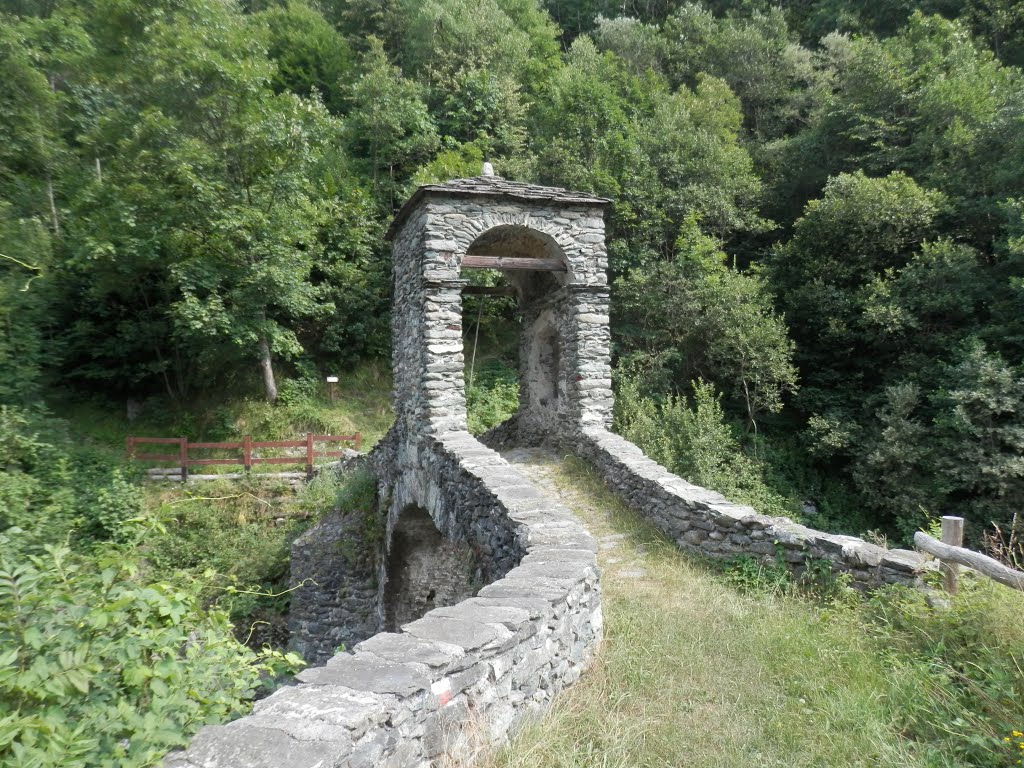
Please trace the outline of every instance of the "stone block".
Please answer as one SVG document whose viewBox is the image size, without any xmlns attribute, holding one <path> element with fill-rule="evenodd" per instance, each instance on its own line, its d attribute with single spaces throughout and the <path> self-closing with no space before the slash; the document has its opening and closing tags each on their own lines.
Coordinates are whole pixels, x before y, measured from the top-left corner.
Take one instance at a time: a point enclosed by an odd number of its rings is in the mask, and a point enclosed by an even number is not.
<svg viewBox="0 0 1024 768">
<path fill-rule="evenodd" d="M 336 685 L 374 693 L 407 696 L 429 688 L 430 681 L 425 665 L 396 662 L 384 659 L 371 653 L 346 654 L 335 656 L 327 666 L 310 668 L 302 671 L 296 676 L 301 682 L 318 685 Z"/>
<path fill-rule="evenodd" d="M 506 628 L 491 624 L 482 624 L 461 619 L 436 616 L 431 612 L 423 618 L 404 626 L 402 631 L 424 640 L 434 640 L 459 647 L 468 652 L 488 644 L 512 636 Z"/>
</svg>

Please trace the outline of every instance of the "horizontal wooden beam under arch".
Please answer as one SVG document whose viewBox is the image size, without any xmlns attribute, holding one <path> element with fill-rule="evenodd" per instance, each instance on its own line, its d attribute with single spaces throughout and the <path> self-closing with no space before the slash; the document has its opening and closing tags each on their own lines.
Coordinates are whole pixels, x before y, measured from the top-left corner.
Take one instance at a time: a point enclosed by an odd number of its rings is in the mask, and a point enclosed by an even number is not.
<svg viewBox="0 0 1024 768">
<path fill-rule="evenodd" d="M 480 255 L 465 255 L 462 260 L 462 266 L 470 268 L 484 268 L 504 270 L 524 270 L 558 272 L 567 272 L 566 266 L 560 259 L 546 258 L 513 257 Z"/>
</svg>

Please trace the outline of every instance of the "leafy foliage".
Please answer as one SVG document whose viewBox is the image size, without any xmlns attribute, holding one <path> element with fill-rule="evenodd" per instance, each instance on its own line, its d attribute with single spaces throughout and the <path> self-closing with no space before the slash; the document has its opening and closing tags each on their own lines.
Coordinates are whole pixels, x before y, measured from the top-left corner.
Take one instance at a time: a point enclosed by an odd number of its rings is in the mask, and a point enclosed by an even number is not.
<svg viewBox="0 0 1024 768">
<path fill-rule="evenodd" d="M 475 372 L 471 385 L 467 381 L 467 418 L 468 428 L 471 434 L 478 435 L 507 420 L 515 414 L 519 406 L 519 383 L 516 371 L 499 363 L 492 363 Z"/>
<path fill-rule="evenodd" d="M 642 396 L 634 382 L 623 378 L 618 389 L 615 422 L 617 431 L 643 449 L 646 454 L 673 472 L 697 485 L 719 491 L 731 500 L 752 505 L 760 514 L 793 516 L 793 503 L 768 487 L 764 479 L 765 468 L 757 459 L 747 455 L 726 420 L 713 385 L 699 380 L 693 382 L 693 402 L 692 407 L 683 396 L 670 398 L 661 403 Z"/>
<path fill-rule="evenodd" d="M 0 639 L 5 650 L 0 658 L 0 756 L 10 765 L 148 766 L 200 727 L 244 712 L 262 674 L 286 661 L 279 653 L 259 657 L 241 648 L 231 634 L 225 613 L 201 609 L 198 584 L 146 583 L 139 575 L 139 564 L 115 550 L 94 561 L 75 556 L 64 546 L 47 546 L 45 554 L 25 557 L 10 535 L 0 533 Z"/>
<path fill-rule="evenodd" d="M 783 394 L 796 389 L 796 371 L 792 364 L 793 345 L 780 318 L 774 313 L 765 283 L 758 275 L 729 268 L 716 242 L 701 233 L 692 217 L 676 244 L 675 260 L 633 270 L 616 284 L 616 317 L 623 353 L 621 366 L 642 373 L 650 390 L 668 391 L 674 382 L 688 382 L 699 377 L 711 382 L 743 405 L 748 424 L 756 430 L 757 420 L 765 412 L 779 412 Z"/>
</svg>

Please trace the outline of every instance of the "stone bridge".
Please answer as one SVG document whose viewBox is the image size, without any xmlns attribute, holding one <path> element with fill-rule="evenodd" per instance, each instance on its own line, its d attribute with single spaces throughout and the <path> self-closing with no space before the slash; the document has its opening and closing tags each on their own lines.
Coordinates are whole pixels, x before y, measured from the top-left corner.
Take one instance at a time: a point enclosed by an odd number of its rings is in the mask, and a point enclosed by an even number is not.
<svg viewBox="0 0 1024 768">
<path fill-rule="evenodd" d="M 811 558 L 824 559 L 862 585 L 913 581 L 921 559 L 913 553 L 885 550 L 855 538 L 819 533 L 782 518 L 767 518 L 674 476 L 609 430 L 612 407 L 608 286 L 603 214 L 610 201 L 581 193 L 510 182 L 485 172 L 484 176 L 421 187 L 399 212 L 390 230 L 394 256 L 393 356 L 395 425 L 365 461 L 376 477 L 381 538 L 362 548 L 346 545 L 366 521 L 334 514 L 295 543 L 292 580 L 315 579 L 295 593 L 292 626 L 296 647 L 318 665 L 299 674 L 300 685 L 283 688 L 256 705 L 250 717 L 201 730 L 187 750 L 166 757 L 167 768 L 315 768 L 373 766 L 401 768 L 466 764 L 483 746 L 500 744 L 524 718 L 541 715 L 556 694 L 579 679 L 601 644 L 602 616 L 595 541 L 565 509 L 539 492 L 493 449 L 500 446 L 550 444 L 574 453 L 594 465 L 626 501 L 685 549 L 710 557 L 783 558 L 799 570 Z M 464 374 L 462 296 L 470 288 L 464 271 L 471 268 L 500 268 L 510 293 L 518 297 L 520 324 L 520 404 L 516 416 L 478 440 L 467 432 Z"/>
</svg>

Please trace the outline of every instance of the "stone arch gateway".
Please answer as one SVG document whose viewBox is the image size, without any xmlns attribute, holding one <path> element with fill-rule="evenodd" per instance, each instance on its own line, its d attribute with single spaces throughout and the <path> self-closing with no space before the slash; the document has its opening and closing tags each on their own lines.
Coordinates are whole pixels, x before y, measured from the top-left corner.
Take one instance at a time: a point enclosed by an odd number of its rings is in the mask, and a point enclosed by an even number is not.
<svg viewBox="0 0 1024 768">
<path fill-rule="evenodd" d="M 608 429 L 611 417 L 610 344 L 603 213 L 609 201 L 586 194 L 484 176 L 421 187 L 399 212 L 389 232 L 394 252 L 393 362 L 395 425 L 364 460 L 377 479 L 378 513 L 389 545 L 417 526 L 471 552 L 482 589 L 454 605 L 438 605 L 437 594 L 414 592 L 429 612 L 390 631 L 384 629 L 389 567 L 379 562 L 381 578 L 328 578 L 324 583 L 362 593 L 377 585 L 377 618 L 374 635 L 298 675 L 299 685 L 283 688 L 255 705 L 253 714 L 222 726 L 203 727 L 187 750 L 167 756 L 165 768 L 423 768 L 467 762 L 482 744 L 500 744 L 523 718 L 543 712 L 557 693 L 580 678 L 601 642 L 603 623 L 595 541 L 563 506 L 542 494 L 488 445 L 554 443 L 591 463 L 615 492 L 684 549 L 712 558 L 745 554 L 771 561 L 781 558 L 798 570 L 811 558 L 827 561 L 861 587 L 893 582 L 913 583 L 922 560 L 916 553 L 883 549 L 856 538 L 817 532 L 783 518 L 769 518 L 678 478 Z M 521 344 L 522 405 L 514 418 L 477 440 L 466 431 L 462 314 L 463 270 L 477 267 L 506 269 L 519 298 L 524 330 Z M 302 537 L 321 553 L 333 549 L 326 528 L 312 529 Z M 330 530 L 346 532 L 359 522 L 336 518 Z M 313 620 L 306 630 L 334 638 Z M 324 599 L 345 608 L 340 595 L 323 593 Z M 419 522 L 409 527 L 411 509 Z"/>
<path fill-rule="evenodd" d="M 395 402 L 398 418 L 410 428 L 429 431 L 466 430 L 461 299 L 467 268 L 486 267 L 505 270 L 518 296 L 524 321 L 521 352 L 522 418 L 504 431 L 528 443 L 544 438 L 553 440 L 586 424 L 609 424 L 611 415 L 610 341 L 603 212 L 610 200 L 559 189 L 522 184 L 488 176 L 421 187 L 398 214 L 388 233 L 393 241 L 396 310 L 392 322 L 396 381 Z M 540 360 L 555 354 L 558 370 L 538 368 Z M 558 408 L 549 408 L 554 395 L 558 395 Z M 544 414 L 534 412 L 544 399 Z"/>
</svg>

